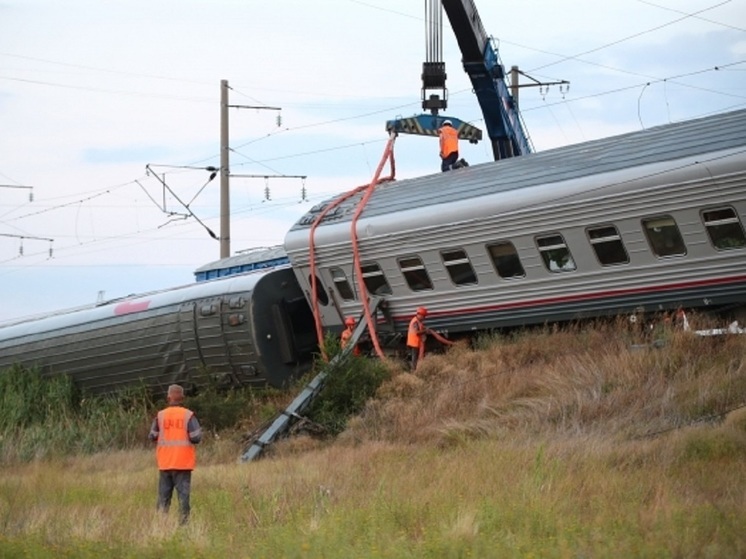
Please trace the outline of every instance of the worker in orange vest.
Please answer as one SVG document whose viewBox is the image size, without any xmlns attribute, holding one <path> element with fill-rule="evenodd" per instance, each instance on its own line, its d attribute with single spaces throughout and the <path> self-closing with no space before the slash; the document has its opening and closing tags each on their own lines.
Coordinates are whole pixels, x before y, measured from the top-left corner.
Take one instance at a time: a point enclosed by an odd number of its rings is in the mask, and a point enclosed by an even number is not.
<svg viewBox="0 0 746 559">
<path fill-rule="evenodd" d="M 445 120 L 438 131 L 440 143 L 441 170 L 444 172 L 456 168 L 456 164 L 459 156 L 458 131 L 452 125 L 451 120 Z"/>
<path fill-rule="evenodd" d="M 354 318 L 348 316 L 345 320 L 345 324 L 346 328 L 342 331 L 340 343 L 342 350 L 348 345 L 351 338 L 353 334 L 354 327 L 356 323 Z M 353 347 L 353 355 L 360 355 L 361 351 L 357 344 Z"/>
<path fill-rule="evenodd" d="M 419 361 L 424 355 L 426 335 L 428 330 L 425 325 L 424 320 L 428 312 L 425 307 L 419 307 L 416 312 L 415 316 L 411 320 L 409 324 L 407 339 L 407 345 L 410 351 L 410 356 L 411 370 L 415 371 Z"/>
<path fill-rule="evenodd" d="M 202 429 L 194 413 L 182 405 L 184 398 L 184 390 L 182 386 L 174 384 L 168 387 L 167 397 L 168 407 L 159 411 L 151 426 L 149 439 L 157 443 L 156 455 L 159 472 L 159 479 L 157 509 L 167 513 L 169 509 L 174 489 L 179 499 L 180 521 L 182 525 L 188 522 L 190 511 L 191 474 L 196 464 L 196 446 L 202 440 Z"/>
</svg>

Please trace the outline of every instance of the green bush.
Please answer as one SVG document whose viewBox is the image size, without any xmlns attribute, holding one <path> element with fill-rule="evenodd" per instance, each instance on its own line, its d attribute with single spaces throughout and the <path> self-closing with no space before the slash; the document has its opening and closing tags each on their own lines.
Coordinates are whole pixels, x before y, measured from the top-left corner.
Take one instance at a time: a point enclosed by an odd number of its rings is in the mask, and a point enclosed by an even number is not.
<svg viewBox="0 0 746 559">
<path fill-rule="evenodd" d="M 91 453 L 108 450 L 133 448 L 144 444 L 150 419 L 155 415 L 155 407 L 149 392 L 143 387 L 130 388 L 111 395 L 97 396 L 86 395 L 77 390 L 69 377 L 63 375 L 44 377 L 37 370 L 15 366 L 0 372 L 0 461 L 27 461 L 39 458 Z"/>
<path fill-rule="evenodd" d="M 234 427 L 242 421 L 251 417 L 257 412 L 261 414 L 261 401 L 273 397 L 278 391 L 270 389 L 245 388 L 225 391 L 211 386 L 186 399 L 185 405 L 195 413 L 203 429 L 214 432 Z"/>
<path fill-rule="evenodd" d="M 63 418 L 75 412 L 79 398 L 69 377 L 59 376 L 43 379 L 38 370 L 17 366 L 13 366 L 0 373 L 0 430 L 16 429 L 43 424 L 51 418 Z"/>
<path fill-rule="evenodd" d="M 373 396 L 380 385 L 389 377 L 389 373 L 383 364 L 377 359 L 367 359 L 363 357 L 349 356 L 333 366 L 329 366 L 324 386 L 319 395 L 312 404 L 307 414 L 311 420 L 323 426 L 328 434 L 333 435 L 338 434 L 345 429 L 348 419 L 362 410 L 366 402 Z M 327 349 L 338 350 L 338 346 L 332 342 L 327 344 Z"/>
</svg>

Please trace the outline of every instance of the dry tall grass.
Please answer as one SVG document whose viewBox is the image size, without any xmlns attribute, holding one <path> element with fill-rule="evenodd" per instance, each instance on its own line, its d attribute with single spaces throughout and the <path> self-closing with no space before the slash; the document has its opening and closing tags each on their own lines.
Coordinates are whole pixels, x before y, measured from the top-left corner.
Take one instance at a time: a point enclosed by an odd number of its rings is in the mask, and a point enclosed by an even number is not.
<svg viewBox="0 0 746 559">
<path fill-rule="evenodd" d="M 307 558 L 394 557 L 743 557 L 746 549 L 746 337 L 702 338 L 669 330 L 663 347 L 644 346 L 624 328 L 619 325 L 551 331 L 505 339 L 484 340 L 479 352 L 458 344 L 442 355 L 428 355 L 414 375 L 392 365 L 392 377 L 334 442 L 299 438 L 279 442 L 265 459 L 249 464 L 236 463 L 241 450 L 238 437 L 211 438 L 199 451 L 200 464 L 194 475 L 192 523 L 185 529 L 178 528 L 175 513 L 168 517 L 154 513 L 156 478 L 152 451 L 142 450 L 6 468 L 0 481 L 0 557 L 196 557 Z"/>
</svg>

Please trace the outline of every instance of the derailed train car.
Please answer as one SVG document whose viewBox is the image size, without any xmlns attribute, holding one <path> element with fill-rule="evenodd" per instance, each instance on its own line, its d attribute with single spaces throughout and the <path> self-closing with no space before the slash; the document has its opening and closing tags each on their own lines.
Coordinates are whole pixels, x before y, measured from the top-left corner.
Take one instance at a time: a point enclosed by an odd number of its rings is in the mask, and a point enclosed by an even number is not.
<svg viewBox="0 0 746 559">
<path fill-rule="evenodd" d="M 291 270 L 284 267 L 233 276 L 157 292 L 138 295 L 89 308 L 45 317 L 0 328 L 0 369 L 16 364 L 38 367 L 43 375 L 67 374 L 83 389 L 92 393 L 106 393 L 141 383 L 158 392 L 171 383 L 179 383 L 191 388 L 214 383 L 233 386 L 266 385 L 282 388 L 293 378 L 303 374 L 310 368 L 316 347 L 312 314 Z"/>
<path fill-rule="evenodd" d="M 0 369 L 16 363 L 39 367 L 45 375 L 68 373 L 83 389 L 107 393 L 139 382 L 158 390 L 175 381 L 190 387 L 217 381 L 232 385 L 266 384 L 280 388 L 309 369 L 317 347 L 316 322 L 308 304 L 317 301 L 322 328 L 339 332 L 346 316 L 359 316 L 366 296 L 383 297 L 391 340 L 400 340 L 416 307 L 429 307 L 428 327 L 456 334 L 499 328 L 630 313 L 651 313 L 677 308 L 715 310 L 745 321 L 746 283 L 746 109 L 410 180 L 378 184 L 353 227 L 353 218 L 365 193 L 359 191 L 327 213 L 311 237 L 312 223 L 335 199 L 311 209 L 286 235 L 284 247 L 292 266 L 230 276 L 0 328 Z"/>
<path fill-rule="evenodd" d="M 746 109 L 428 176 L 377 185 L 359 215 L 358 204 L 369 194 L 362 191 L 336 205 L 341 196 L 312 208 L 286 235 L 284 246 L 303 290 L 311 294 L 314 282 L 319 311 L 325 327 L 340 328 L 344 317 L 359 315 L 363 302 L 370 294 L 385 298 L 396 332 L 403 333 L 417 306 L 427 306 L 429 327 L 455 333 L 631 313 L 651 313 L 678 308 L 726 311 L 743 320 L 746 291 Z M 312 225 L 322 216 L 312 235 Z M 355 265 L 355 245 L 360 266 Z"/>
</svg>

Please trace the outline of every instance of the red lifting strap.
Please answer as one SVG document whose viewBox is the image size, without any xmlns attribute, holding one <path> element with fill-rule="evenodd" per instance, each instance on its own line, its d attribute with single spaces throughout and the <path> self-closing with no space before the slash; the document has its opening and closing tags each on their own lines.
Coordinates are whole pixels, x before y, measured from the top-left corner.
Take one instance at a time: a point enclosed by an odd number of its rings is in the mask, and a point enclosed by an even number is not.
<svg viewBox="0 0 746 559">
<path fill-rule="evenodd" d="M 394 180 L 395 172 L 395 165 L 393 151 L 396 134 L 391 132 L 383 154 L 372 180 L 369 184 L 360 186 L 342 195 L 324 209 L 315 219 L 310 229 L 309 238 L 309 248 L 312 308 L 319 347 L 324 361 L 328 361 L 328 356 L 325 349 L 323 327 L 321 321 L 318 303 L 314 237 L 316 228 L 321 222 L 326 214 L 346 200 L 360 192 L 366 191 L 357 206 L 351 225 L 351 237 L 353 248 L 353 260 L 366 321 L 372 342 L 379 357 L 384 358 L 376 333 L 376 328 L 367 303 L 368 299 L 367 289 L 362 278 L 356 229 L 357 221 L 375 188 L 380 183 Z M 391 164 L 391 174 L 387 177 L 381 178 L 380 175 L 387 160 Z"/>
</svg>

